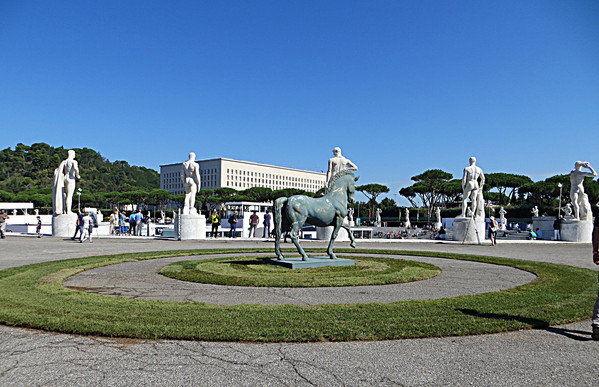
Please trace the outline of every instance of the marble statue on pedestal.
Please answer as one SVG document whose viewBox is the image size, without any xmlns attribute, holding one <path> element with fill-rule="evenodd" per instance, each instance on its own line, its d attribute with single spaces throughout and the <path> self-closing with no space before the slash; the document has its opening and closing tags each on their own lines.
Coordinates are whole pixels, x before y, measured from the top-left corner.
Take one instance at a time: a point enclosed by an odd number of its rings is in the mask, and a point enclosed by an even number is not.
<svg viewBox="0 0 599 387">
<path fill-rule="evenodd" d="M 571 203 L 567 203 L 565 207 L 563 209 L 565 216 L 565 218 L 572 218 L 572 216 L 573 212 Z"/>
<path fill-rule="evenodd" d="M 539 211 L 537 206 L 534 206 L 531 211 L 532 215 L 532 217 L 538 217 L 539 215 Z"/>
<path fill-rule="evenodd" d="M 66 214 L 71 214 L 72 204 L 72 198 L 75 191 L 76 179 L 80 179 L 78 163 L 75 159 L 75 153 L 73 150 L 69 150 L 67 159 L 62 161 L 59 166 L 54 172 L 53 189 L 53 212 L 55 215 Z"/>
<path fill-rule="evenodd" d="M 411 227 L 410 218 L 410 213 L 408 208 L 406 208 L 405 211 L 405 218 L 406 218 L 405 222 L 405 226 L 406 228 L 410 228 Z"/>
<path fill-rule="evenodd" d="M 382 210 L 379 208 L 378 207 L 376 211 L 376 215 L 375 226 L 377 227 L 381 227 L 382 225 L 381 216 Z"/>
<path fill-rule="evenodd" d="M 574 210 L 574 218 L 580 220 L 592 220 L 592 216 L 591 207 L 587 196 L 584 191 L 584 177 L 596 177 L 597 175 L 596 171 L 592 168 L 589 162 L 584 162 L 578 161 L 575 163 L 575 167 L 570 174 L 570 180 L 571 184 L 570 197 Z M 581 171 L 583 167 L 589 170 L 590 172 Z"/>
<path fill-rule="evenodd" d="M 352 226 L 354 225 L 354 217 L 353 219 L 354 209 L 352 208 L 348 208 L 348 213 L 347 217 L 349 225 Z"/>
<path fill-rule="evenodd" d="M 189 160 L 183 163 L 183 169 L 181 176 L 185 189 L 185 199 L 182 213 L 183 215 L 198 214 L 195 206 L 196 193 L 200 190 L 201 184 L 199 172 L 199 164 L 195 161 L 196 155 L 193 151 L 189 155 Z"/>
<path fill-rule="evenodd" d="M 463 194 L 462 211 L 461 216 L 466 217 L 468 207 L 467 203 L 469 198 L 471 201 L 470 209 L 475 217 L 480 217 L 484 218 L 484 209 L 483 188 L 485 181 L 485 177 L 481 168 L 476 165 L 476 158 L 472 156 L 469 160 L 470 164 L 468 167 L 464 168 L 462 182 Z"/>
<path fill-rule="evenodd" d="M 499 222 L 499 228 L 502 230 L 506 230 L 507 220 L 505 216 L 507 213 L 503 206 L 501 206 L 499 212 L 500 217 Z"/>
<path fill-rule="evenodd" d="M 359 168 L 348 159 L 343 156 L 339 147 L 335 147 L 333 150 L 334 157 L 329 160 L 328 164 L 328 168 L 326 178 L 326 185 L 327 189 L 330 188 L 330 184 L 333 177 L 339 172 L 346 170 L 350 170 L 355 171 Z"/>
</svg>

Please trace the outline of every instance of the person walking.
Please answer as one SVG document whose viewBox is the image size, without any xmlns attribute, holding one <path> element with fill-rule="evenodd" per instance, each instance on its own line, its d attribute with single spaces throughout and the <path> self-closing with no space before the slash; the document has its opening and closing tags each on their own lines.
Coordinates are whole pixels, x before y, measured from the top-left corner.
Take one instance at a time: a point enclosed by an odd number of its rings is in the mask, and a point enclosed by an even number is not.
<svg viewBox="0 0 599 387">
<path fill-rule="evenodd" d="M 0 210 L 0 237 L 1 239 L 5 239 L 5 235 L 6 221 L 9 217 L 5 212 L 5 210 Z"/>
<path fill-rule="evenodd" d="M 553 225 L 554 233 L 554 240 L 556 241 L 561 240 L 561 225 L 563 217 L 561 215 L 554 221 Z"/>
<path fill-rule="evenodd" d="M 89 239 L 89 242 L 92 243 L 92 228 L 93 226 L 91 218 L 89 214 L 89 212 L 85 212 L 83 217 L 81 221 L 82 230 L 81 233 L 80 243 L 82 243 L 87 239 Z"/>
<path fill-rule="evenodd" d="M 82 232 L 82 227 L 81 225 L 82 219 L 84 215 L 81 211 L 78 211 L 76 223 L 75 233 L 71 239 L 74 240 L 76 239 L 78 234 L 79 234 L 79 239 L 81 238 Z"/>
<path fill-rule="evenodd" d="M 266 238 L 270 236 L 270 227 L 271 215 L 269 212 L 269 210 L 266 210 L 266 212 L 264 216 L 263 223 L 264 227 L 263 238 Z"/>
<path fill-rule="evenodd" d="M 488 234 L 489 238 L 491 241 L 491 245 L 494 246 L 496 245 L 496 239 L 498 228 L 498 224 L 494 216 L 491 216 L 488 230 Z"/>
<path fill-rule="evenodd" d="M 255 237 L 255 234 L 256 228 L 259 223 L 259 217 L 256 213 L 256 211 L 253 211 L 253 212 L 249 219 L 250 220 L 250 224 L 249 237 Z"/>
<path fill-rule="evenodd" d="M 37 237 L 40 238 L 41 238 L 41 230 L 42 224 L 41 217 L 39 216 L 37 216 L 37 224 L 36 229 Z"/>
<path fill-rule="evenodd" d="M 217 211 L 214 211 L 211 217 L 211 226 L 212 224 L 211 233 L 211 237 L 216 238 L 218 237 L 218 228 L 220 224 L 220 219 Z"/>
<path fill-rule="evenodd" d="M 237 215 L 239 214 L 236 212 L 234 212 L 229 218 L 228 220 L 230 225 L 230 232 L 229 237 L 231 238 L 235 238 L 236 236 L 236 226 L 238 222 Z"/>
</svg>

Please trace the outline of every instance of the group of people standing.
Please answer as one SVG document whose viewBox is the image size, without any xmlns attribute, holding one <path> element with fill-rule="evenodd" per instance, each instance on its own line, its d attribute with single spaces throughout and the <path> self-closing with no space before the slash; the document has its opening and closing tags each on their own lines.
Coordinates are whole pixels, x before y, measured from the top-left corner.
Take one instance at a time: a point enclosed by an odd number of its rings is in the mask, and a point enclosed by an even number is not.
<svg viewBox="0 0 599 387">
<path fill-rule="evenodd" d="M 214 238 L 218 238 L 218 230 L 221 224 L 221 219 L 219 214 L 217 211 L 213 211 L 210 217 L 211 229 L 210 237 Z M 239 222 L 239 216 L 237 211 L 235 211 L 228 217 L 229 228 L 229 238 L 236 238 L 237 226 Z M 249 237 L 255 237 L 256 229 L 259 223 L 260 218 L 257 214 L 257 211 L 253 211 L 249 218 Z M 264 228 L 263 233 L 263 238 L 267 238 L 270 234 L 271 218 L 270 210 L 266 210 L 263 220 L 263 224 Z"/>
<path fill-rule="evenodd" d="M 142 236 L 142 226 L 145 220 L 140 208 L 137 212 L 133 211 L 128 217 L 125 211 L 120 212 L 115 208 L 111 214 L 109 219 L 110 227 L 110 235 L 131 235 Z"/>
</svg>

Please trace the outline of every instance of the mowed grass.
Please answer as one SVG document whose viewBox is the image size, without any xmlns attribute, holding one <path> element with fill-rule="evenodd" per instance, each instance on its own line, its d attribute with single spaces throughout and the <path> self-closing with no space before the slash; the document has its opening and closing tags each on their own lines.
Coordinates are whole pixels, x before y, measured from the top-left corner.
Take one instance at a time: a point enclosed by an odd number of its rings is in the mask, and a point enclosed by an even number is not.
<svg viewBox="0 0 599 387">
<path fill-rule="evenodd" d="M 475 261 L 511 266 L 534 273 L 538 277 L 530 283 L 512 289 L 478 295 L 434 300 L 382 303 L 305 306 L 287 305 L 277 306 L 255 305 L 222 306 L 199 303 L 182 303 L 140 300 L 96 295 L 64 288 L 61 281 L 78 272 L 100 266 L 122 262 L 165 257 L 225 253 L 269 252 L 269 249 L 239 250 L 228 249 L 160 252 L 100 256 L 43 263 L 8 269 L 0 271 L 0 324 L 40 329 L 65 333 L 150 339 L 176 339 L 217 341 L 292 342 L 362 340 L 378 340 L 480 334 L 531 328 L 538 328 L 585 319 L 591 315 L 597 288 L 596 272 L 587 269 L 555 264 L 491 257 L 428 252 L 400 251 L 377 251 L 384 255 L 428 256 Z M 372 250 L 338 250 L 336 252 L 378 253 Z"/>
<path fill-rule="evenodd" d="M 294 270 L 270 264 L 264 260 L 268 257 L 238 257 L 234 259 L 228 258 L 219 258 L 185 261 L 180 261 L 166 266 L 159 272 L 166 276 L 185 281 L 234 286 L 275 287 L 324 287 L 343 286 L 380 285 L 409 282 L 431 278 L 441 273 L 440 269 L 434 265 L 400 259 L 364 257 L 346 257 L 355 261 L 356 266 L 330 267 L 298 269 Z"/>
</svg>

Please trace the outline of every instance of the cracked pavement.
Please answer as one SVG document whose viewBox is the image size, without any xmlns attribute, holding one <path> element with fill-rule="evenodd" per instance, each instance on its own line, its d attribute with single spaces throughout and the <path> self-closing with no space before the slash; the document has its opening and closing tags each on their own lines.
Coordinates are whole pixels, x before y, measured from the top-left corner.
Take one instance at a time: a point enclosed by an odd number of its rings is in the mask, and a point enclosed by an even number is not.
<svg viewBox="0 0 599 387">
<path fill-rule="evenodd" d="M 489 335 L 394 341 L 290 344 L 262 344 L 114 339 L 50 333 L 32 330 L 0 326 L 0 386 L 76 386 L 99 385 L 105 386 L 198 385 L 316 385 L 320 386 L 373 385 L 431 386 L 472 384 L 486 386 L 543 385 L 595 385 L 599 373 L 595 362 L 599 355 L 599 342 L 590 341 L 590 320 L 544 329 Z M 94 244 L 75 244 L 68 240 L 10 236 L 0 242 L 0 268 L 66 258 L 126 252 L 203 248 L 270 247 L 270 243 L 259 240 L 180 242 L 118 238 L 94 239 Z M 552 262 L 596 269 L 591 260 L 590 245 L 555 243 L 499 243 L 496 247 L 459 245 L 454 243 L 366 242 L 358 241 L 359 248 L 442 251 L 471 254 L 482 254 Z M 304 246 L 327 247 L 323 242 L 303 242 Z"/>
</svg>

